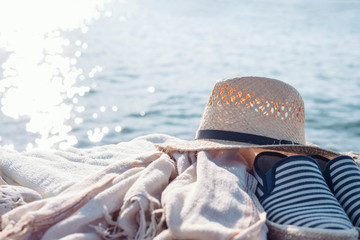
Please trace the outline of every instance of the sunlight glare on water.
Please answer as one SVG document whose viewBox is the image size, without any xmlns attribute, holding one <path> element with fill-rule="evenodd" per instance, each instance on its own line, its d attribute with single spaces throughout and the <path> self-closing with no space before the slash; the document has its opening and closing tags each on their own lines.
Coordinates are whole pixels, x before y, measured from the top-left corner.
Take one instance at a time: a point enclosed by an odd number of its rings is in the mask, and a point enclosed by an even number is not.
<svg viewBox="0 0 360 240">
<path fill-rule="evenodd" d="M 100 13 L 105 4 L 105 0 L 81 0 L 73 1 L 69 0 L 57 1 L 35 0 L 30 1 L 24 0 L 14 0 L 2 5 L 0 9 L 0 48 L 8 53 L 8 58 L 2 65 L 2 79 L 0 83 L 1 110 L 4 115 L 15 120 L 27 118 L 26 131 L 36 134 L 35 145 L 29 142 L 27 146 L 28 150 L 34 147 L 41 148 L 50 148 L 56 146 L 63 148 L 74 145 L 78 142 L 77 138 L 71 134 L 72 127 L 66 123 L 69 119 L 74 107 L 72 103 L 76 102 L 77 96 L 82 96 L 91 90 L 89 86 L 75 86 L 78 80 L 84 79 L 84 71 L 76 65 L 77 60 L 88 47 L 87 43 L 82 43 L 79 39 L 75 45 L 82 47 L 72 55 L 64 54 L 64 48 L 69 46 L 70 41 L 62 36 L 62 32 L 80 29 L 82 33 L 86 33 L 88 29 L 87 25 L 100 17 Z M 95 69 L 88 74 L 92 77 L 102 69 L 98 65 Z M 75 123 L 80 124 L 83 119 L 75 118 Z M 85 111 L 80 106 L 76 111 Z M 7 146 L 13 149 L 14 145 L 11 144 Z"/>
<path fill-rule="evenodd" d="M 209 94 L 215 81 L 222 78 L 250 75 L 261 76 L 283 80 L 296 88 L 304 99 L 306 111 L 306 141 L 337 151 L 359 151 L 360 127 L 359 103 L 360 99 L 360 2 L 351 0 L 346 1 L 330 0 L 250 0 L 210 0 L 189 1 L 179 0 L 130 0 L 51 0 L 15 1 L 0 1 L 0 146 L 22 151 L 39 148 L 56 149 L 70 146 L 82 148 L 118 143 L 151 133 L 163 133 L 186 140 L 194 139 Z"/>
</svg>

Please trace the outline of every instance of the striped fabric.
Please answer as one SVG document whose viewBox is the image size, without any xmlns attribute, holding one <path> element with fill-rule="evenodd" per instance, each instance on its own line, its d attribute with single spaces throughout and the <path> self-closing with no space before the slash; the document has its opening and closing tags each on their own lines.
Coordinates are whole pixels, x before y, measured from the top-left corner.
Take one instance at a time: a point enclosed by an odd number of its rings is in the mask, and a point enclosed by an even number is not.
<svg viewBox="0 0 360 240">
<path fill-rule="evenodd" d="M 348 229 L 352 229 L 353 227 L 348 217 L 330 190 L 321 172 L 317 163 L 313 158 L 306 156 L 294 156 L 287 157 L 277 161 L 272 168 L 266 173 L 262 172 L 260 164 L 254 164 L 255 176 L 259 180 L 257 195 L 264 209 L 267 213 L 267 219 L 278 224 L 289 225 L 293 225 L 301 227 L 343 230 Z"/>
<path fill-rule="evenodd" d="M 325 178 L 326 178 L 331 189 L 341 205 L 347 214 L 354 226 L 360 227 L 360 171 L 354 160 L 348 156 L 340 156 L 328 162 L 324 172 Z"/>
<path fill-rule="evenodd" d="M 254 171 L 254 175 L 257 181 L 258 181 L 258 185 L 256 191 L 256 195 L 259 199 L 260 198 L 264 195 L 264 183 L 262 179 L 257 173 L 258 172 Z"/>
</svg>

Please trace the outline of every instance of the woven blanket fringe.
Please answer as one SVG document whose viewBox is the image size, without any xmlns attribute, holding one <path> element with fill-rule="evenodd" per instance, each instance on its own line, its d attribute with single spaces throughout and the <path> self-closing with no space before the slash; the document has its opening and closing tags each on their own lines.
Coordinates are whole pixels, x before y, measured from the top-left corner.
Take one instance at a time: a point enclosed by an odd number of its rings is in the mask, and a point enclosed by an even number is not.
<svg viewBox="0 0 360 240">
<path fill-rule="evenodd" d="M 104 217 L 108 225 L 107 227 L 90 225 L 103 239 L 109 240 L 122 238 L 127 237 L 132 240 L 151 240 L 160 232 L 165 221 L 164 210 L 158 207 L 161 207 L 159 200 L 149 195 L 145 196 L 141 195 L 142 196 L 135 196 L 125 202 L 124 206 L 132 205 L 132 207 L 138 210 L 137 216 L 138 226 L 138 230 L 136 233 L 135 237 L 128 237 L 128 233 L 125 228 L 121 228 L 122 222 L 118 221 L 115 221 L 104 205 Z M 119 213 L 119 220 L 122 213 Z"/>
<path fill-rule="evenodd" d="M 0 240 L 5 239 L 10 239 L 14 240 L 19 239 L 29 239 L 33 235 L 41 235 L 42 231 L 74 213 L 76 211 L 84 205 L 97 194 L 105 188 L 115 177 L 115 175 L 111 175 L 104 180 L 86 189 L 75 198 L 71 198 L 65 193 L 61 196 L 63 204 L 59 204 L 55 199 L 49 199 L 49 202 L 45 203 L 46 200 L 41 200 L 30 204 L 34 206 L 34 209 L 41 205 L 48 206 L 52 205 L 57 210 L 53 211 L 32 211 L 22 214 L 23 207 L 28 207 L 25 205 L 14 210 L 19 211 L 20 219 L 16 222 L 10 218 L 2 218 L 2 224 L 5 226 L 0 233 Z"/>
</svg>

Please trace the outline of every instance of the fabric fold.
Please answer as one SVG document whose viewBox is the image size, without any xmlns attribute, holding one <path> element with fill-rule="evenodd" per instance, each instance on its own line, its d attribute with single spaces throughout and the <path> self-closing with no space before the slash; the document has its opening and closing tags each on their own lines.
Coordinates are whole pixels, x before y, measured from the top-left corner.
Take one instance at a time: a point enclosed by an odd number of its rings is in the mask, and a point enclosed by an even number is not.
<svg viewBox="0 0 360 240">
<path fill-rule="evenodd" d="M 222 159 L 218 152 L 209 153 L 201 150 L 197 155 L 197 161 L 190 166 L 170 184 L 164 191 L 162 197 L 162 203 L 164 207 L 166 222 L 168 226 L 169 235 L 176 239 L 266 239 L 266 230 L 265 221 L 266 215 L 259 204 L 254 204 L 256 180 L 248 173 L 246 163 L 233 159 Z"/>
<path fill-rule="evenodd" d="M 55 159 L 43 159 L 41 171 L 37 177 L 35 168 L 26 169 L 16 160 L 18 156 L 26 157 L 25 166 L 29 165 L 35 154 L 10 152 L 5 163 L 1 162 L 1 177 L 6 172 L 7 180 L 12 179 L 18 186 L 22 181 L 26 185 L 42 191 L 47 197 L 17 207 L 1 216 L 2 222 L 0 239 L 40 239 L 44 240 L 57 239 L 67 240 L 80 239 L 92 240 L 107 239 L 265 239 L 267 230 L 265 222 L 266 215 L 254 195 L 256 183 L 255 178 L 248 172 L 252 164 L 245 161 L 241 154 L 233 150 L 224 150 L 176 153 L 169 154 L 158 151 L 153 145 L 157 143 L 177 140 L 163 135 L 151 135 L 130 142 L 99 148 L 99 152 L 93 150 L 81 150 L 71 149 L 67 152 L 63 151 L 35 155 L 40 159 L 57 155 Z M 74 165 L 68 162 L 77 162 L 79 167 L 94 164 L 97 166 L 78 170 L 88 174 L 76 180 Z M 43 169 L 50 172 L 59 171 L 47 184 Z M 58 158 L 64 166 L 58 169 L 58 164 L 47 163 Z M 65 176 L 69 176 L 67 188 L 60 182 Z M 61 190 L 56 190 L 56 186 L 61 186 Z M 38 188 L 34 187 L 35 183 L 39 183 Z M 23 172 L 24 176 L 15 176 Z M 100 169 L 96 164 L 101 162 Z M 22 167 L 13 168 L 9 165 Z"/>
</svg>

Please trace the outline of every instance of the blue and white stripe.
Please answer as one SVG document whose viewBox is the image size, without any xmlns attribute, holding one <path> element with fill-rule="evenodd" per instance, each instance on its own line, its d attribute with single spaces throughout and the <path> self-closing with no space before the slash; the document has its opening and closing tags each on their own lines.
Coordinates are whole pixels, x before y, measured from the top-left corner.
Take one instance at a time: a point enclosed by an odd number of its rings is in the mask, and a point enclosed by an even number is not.
<svg viewBox="0 0 360 240">
<path fill-rule="evenodd" d="M 354 226 L 360 227 L 360 171 L 354 160 L 348 156 L 340 156 L 328 162 L 324 172 L 325 178 L 327 179 L 329 186 L 338 200 L 341 205 L 347 214 Z"/>
<path fill-rule="evenodd" d="M 256 190 L 256 196 L 259 198 L 263 196 L 264 195 L 263 188 L 264 183 L 260 176 L 258 175 L 256 171 L 254 171 L 254 175 L 258 183 L 258 186 Z"/>
<path fill-rule="evenodd" d="M 352 229 L 353 227 L 348 217 L 329 188 L 321 172 L 317 163 L 314 159 L 307 156 L 293 156 L 284 158 L 278 161 L 266 175 L 270 174 L 273 176 L 257 175 L 263 177 L 262 181 L 272 179 L 273 183 L 267 183 L 267 187 L 258 183 L 258 187 L 264 191 L 263 196 L 257 195 L 264 209 L 267 213 L 267 219 L 278 224 L 289 225 L 304 227 L 326 229 Z M 259 169 L 254 171 L 264 173 Z M 257 164 L 254 165 L 258 168 Z"/>
</svg>

